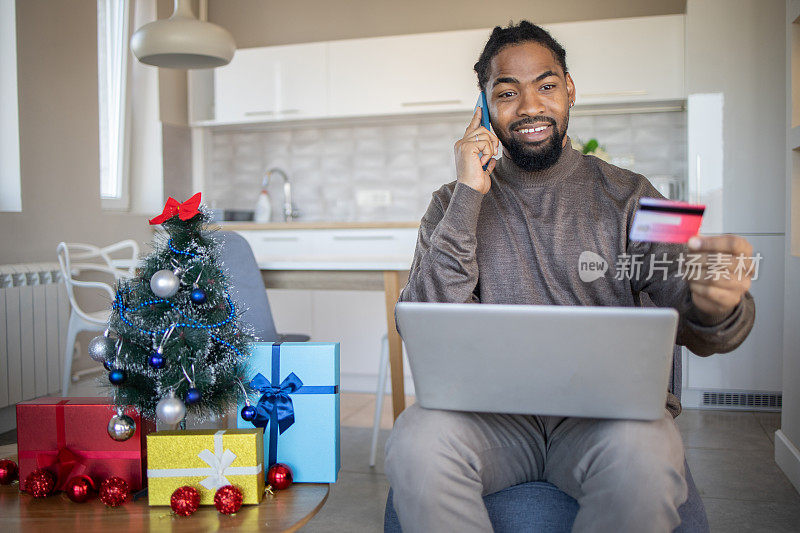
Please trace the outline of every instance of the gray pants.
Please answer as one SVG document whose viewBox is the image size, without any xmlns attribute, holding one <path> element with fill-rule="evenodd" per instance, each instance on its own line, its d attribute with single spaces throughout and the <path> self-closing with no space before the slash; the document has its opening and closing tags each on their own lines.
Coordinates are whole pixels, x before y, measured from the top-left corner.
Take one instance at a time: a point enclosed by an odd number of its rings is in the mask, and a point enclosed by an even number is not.
<svg viewBox="0 0 800 533">
<path fill-rule="evenodd" d="M 676 509 L 687 499 L 682 439 L 673 418 L 666 410 L 663 418 L 656 421 L 629 421 L 459 412 L 424 409 L 415 404 L 405 410 L 397 420 L 386 446 L 386 474 L 394 491 L 393 502 L 404 532 L 490 532 L 492 528 L 482 497 L 514 485 L 531 481 L 548 481 L 576 499 L 580 506 L 572 531 L 621 532 L 670 532 L 681 523 Z"/>
</svg>

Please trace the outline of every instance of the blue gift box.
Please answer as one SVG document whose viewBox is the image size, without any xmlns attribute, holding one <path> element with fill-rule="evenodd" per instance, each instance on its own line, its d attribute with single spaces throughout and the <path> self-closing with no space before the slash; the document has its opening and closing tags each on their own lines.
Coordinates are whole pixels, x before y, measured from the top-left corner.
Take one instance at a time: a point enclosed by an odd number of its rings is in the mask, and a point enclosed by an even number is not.
<svg viewBox="0 0 800 533">
<path fill-rule="evenodd" d="M 248 365 L 248 377 L 250 388 L 259 392 L 250 404 L 257 409 L 256 419 L 249 422 L 241 418 L 241 411 L 244 405 L 240 403 L 237 427 L 241 428 L 264 427 L 264 439 L 265 469 L 277 462 L 287 464 L 292 470 L 294 482 L 336 482 L 340 466 L 339 385 L 339 343 L 254 343 Z"/>
</svg>

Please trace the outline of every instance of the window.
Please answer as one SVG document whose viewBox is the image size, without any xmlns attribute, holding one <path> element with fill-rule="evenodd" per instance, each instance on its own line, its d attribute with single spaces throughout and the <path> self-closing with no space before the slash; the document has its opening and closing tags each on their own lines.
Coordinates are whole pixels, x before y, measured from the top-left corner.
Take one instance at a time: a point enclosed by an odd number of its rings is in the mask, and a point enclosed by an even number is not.
<svg viewBox="0 0 800 533">
<path fill-rule="evenodd" d="M 127 98 L 129 15 L 129 4 L 127 0 L 98 0 L 97 6 L 98 36 L 98 86 L 99 108 L 100 170 L 100 191 L 104 207 L 117 208 L 128 208 L 127 160 L 128 156 L 127 141 L 129 127 L 127 117 Z"/>
<path fill-rule="evenodd" d="M 21 211 L 21 190 L 20 167 L 19 133 L 17 77 L 16 30 L 15 0 L 0 0 L 0 211 Z"/>
</svg>

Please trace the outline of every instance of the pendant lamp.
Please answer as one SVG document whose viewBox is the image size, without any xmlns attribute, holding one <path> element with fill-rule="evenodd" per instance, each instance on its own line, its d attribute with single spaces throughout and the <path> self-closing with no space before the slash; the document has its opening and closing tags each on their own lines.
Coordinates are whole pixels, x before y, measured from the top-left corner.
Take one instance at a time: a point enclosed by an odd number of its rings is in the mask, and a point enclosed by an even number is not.
<svg viewBox="0 0 800 533">
<path fill-rule="evenodd" d="M 190 7 L 190 0 L 175 0 L 173 13 L 170 18 L 158 20 L 144 25 L 133 34 L 130 44 L 131 50 L 140 62 L 162 68 L 191 69 L 212 68 L 222 66 L 230 62 L 236 49 L 235 41 L 229 32 L 220 26 L 196 19 Z"/>
</svg>

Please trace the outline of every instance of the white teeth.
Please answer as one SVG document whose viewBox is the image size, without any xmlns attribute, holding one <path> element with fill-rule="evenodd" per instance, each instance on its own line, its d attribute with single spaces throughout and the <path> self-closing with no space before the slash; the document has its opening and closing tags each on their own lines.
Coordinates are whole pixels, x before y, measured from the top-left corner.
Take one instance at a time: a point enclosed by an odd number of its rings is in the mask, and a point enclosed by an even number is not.
<svg viewBox="0 0 800 533">
<path fill-rule="evenodd" d="M 517 131 L 521 133 L 529 133 L 540 132 L 547 128 L 549 126 L 539 126 L 541 127 L 521 129 Z"/>
</svg>

